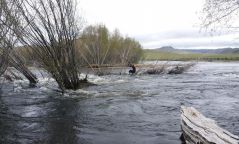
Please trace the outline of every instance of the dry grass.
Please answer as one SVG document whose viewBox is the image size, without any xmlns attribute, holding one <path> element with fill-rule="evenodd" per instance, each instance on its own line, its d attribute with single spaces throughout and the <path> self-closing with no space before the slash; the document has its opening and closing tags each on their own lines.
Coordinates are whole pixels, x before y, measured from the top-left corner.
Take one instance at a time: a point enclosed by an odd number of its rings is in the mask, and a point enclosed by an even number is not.
<svg viewBox="0 0 239 144">
<path fill-rule="evenodd" d="M 239 54 L 203 54 L 185 53 L 178 53 L 164 52 L 160 52 L 148 50 L 145 50 L 145 60 L 153 60 L 170 61 L 189 61 L 193 60 L 202 61 L 238 61 L 239 59 Z"/>
</svg>

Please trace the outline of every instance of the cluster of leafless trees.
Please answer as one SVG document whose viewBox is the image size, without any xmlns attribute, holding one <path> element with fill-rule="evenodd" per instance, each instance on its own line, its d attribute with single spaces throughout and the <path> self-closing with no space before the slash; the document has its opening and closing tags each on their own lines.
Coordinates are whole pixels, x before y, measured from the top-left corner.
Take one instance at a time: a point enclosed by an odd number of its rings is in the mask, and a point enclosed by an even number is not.
<svg viewBox="0 0 239 144">
<path fill-rule="evenodd" d="M 76 1 L 72 0 L 0 0 L 1 7 L 0 14 L 1 20 L 0 22 L 1 34 L 0 38 L 1 42 L 0 74 L 3 74 L 7 67 L 7 66 L 11 65 L 24 74 L 29 79 L 32 84 L 37 82 L 35 75 L 31 73 L 25 65 L 21 57 L 16 51 L 16 46 L 25 46 L 29 48 L 28 53 L 38 60 L 39 65 L 48 71 L 56 81 L 61 89 L 77 89 L 81 86 L 81 81 L 79 78 L 79 73 L 76 64 L 76 40 L 78 37 L 81 26 L 76 15 Z"/>
<path fill-rule="evenodd" d="M 111 35 L 107 29 L 107 28 L 101 25 L 95 27 L 91 26 L 87 27 L 81 34 L 80 32 L 82 28 L 82 19 L 78 15 L 76 8 L 77 4 L 77 0 L 0 0 L 0 75 L 3 75 L 9 65 L 20 71 L 32 84 L 37 84 L 37 78 L 28 68 L 24 59 L 31 57 L 31 59 L 37 62 L 38 66 L 44 68 L 57 82 L 61 90 L 70 89 L 76 90 L 82 86 L 86 81 L 79 78 L 79 63 L 95 64 L 99 65 L 114 61 L 116 62 L 116 57 L 119 57 L 120 63 L 125 63 L 128 61 L 138 62 L 138 56 L 142 54 L 141 46 L 138 42 L 130 38 L 124 38 L 117 32 Z"/>
</svg>

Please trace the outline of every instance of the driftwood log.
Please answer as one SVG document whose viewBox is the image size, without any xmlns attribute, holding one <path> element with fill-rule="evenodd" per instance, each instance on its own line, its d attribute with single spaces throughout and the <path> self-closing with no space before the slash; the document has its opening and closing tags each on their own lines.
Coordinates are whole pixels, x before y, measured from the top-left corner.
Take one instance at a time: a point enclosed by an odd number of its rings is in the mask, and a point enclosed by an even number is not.
<svg viewBox="0 0 239 144">
<path fill-rule="evenodd" d="M 181 74 L 183 73 L 195 65 L 197 63 L 186 63 L 176 64 L 178 65 L 166 63 L 164 64 L 159 64 L 155 65 L 149 64 L 141 64 L 135 65 L 136 67 L 136 73 L 134 74 L 149 74 L 151 75 L 156 74 L 154 75 L 161 74 Z M 100 76 L 104 75 L 117 74 L 121 75 L 122 74 L 129 74 L 128 71 L 132 68 L 121 65 L 104 65 L 100 67 L 101 66 L 90 65 L 93 67 L 83 67 L 81 70 L 82 73 L 92 73 Z"/>
<path fill-rule="evenodd" d="M 187 144 L 239 144 L 239 137 L 235 135 L 234 135 L 218 126 L 214 120 L 207 118 L 204 116 L 194 108 L 192 107 L 188 107 L 182 106 L 181 109 L 181 123 L 182 133 L 183 131 L 181 138 Z"/>
</svg>

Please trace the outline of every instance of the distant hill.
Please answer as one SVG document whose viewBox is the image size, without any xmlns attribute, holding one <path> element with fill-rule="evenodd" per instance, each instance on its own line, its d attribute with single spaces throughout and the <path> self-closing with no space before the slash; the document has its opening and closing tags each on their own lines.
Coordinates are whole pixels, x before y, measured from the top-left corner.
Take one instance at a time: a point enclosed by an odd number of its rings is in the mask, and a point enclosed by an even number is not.
<svg viewBox="0 0 239 144">
<path fill-rule="evenodd" d="M 238 53 L 239 55 L 239 48 L 228 48 L 212 49 L 176 49 L 171 46 L 164 46 L 164 47 L 153 49 L 153 50 L 161 52 L 179 53 L 192 53 L 207 54 L 227 54 Z"/>
<path fill-rule="evenodd" d="M 160 51 L 165 52 L 174 52 L 179 50 L 177 49 L 176 49 L 171 46 L 165 46 L 157 49 L 154 49 Z"/>
<path fill-rule="evenodd" d="M 163 52 L 176 53 L 192 53 L 192 52 L 182 49 L 176 49 L 171 46 L 164 46 L 164 47 L 153 49 L 154 50 L 155 50 L 159 52 Z"/>
</svg>

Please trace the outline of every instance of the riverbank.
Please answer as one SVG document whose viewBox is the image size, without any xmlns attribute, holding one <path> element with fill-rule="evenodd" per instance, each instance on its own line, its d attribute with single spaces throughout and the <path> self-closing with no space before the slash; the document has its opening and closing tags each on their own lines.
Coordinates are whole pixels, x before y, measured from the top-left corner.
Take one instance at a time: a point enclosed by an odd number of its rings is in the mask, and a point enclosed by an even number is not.
<svg viewBox="0 0 239 144">
<path fill-rule="evenodd" d="M 146 61 L 158 60 L 161 61 L 192 61 L 190 60 L 199 61 L 239 61 L 239 54 L 205 54 L 187 53 L 181 53 L 165 52 L 153 51 L 149 50 L 145 50 L 144 53 L 144 57 Z"/>
</svg>

